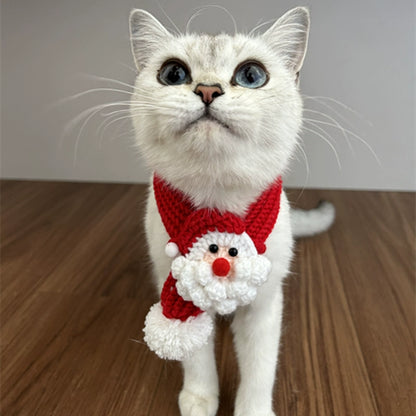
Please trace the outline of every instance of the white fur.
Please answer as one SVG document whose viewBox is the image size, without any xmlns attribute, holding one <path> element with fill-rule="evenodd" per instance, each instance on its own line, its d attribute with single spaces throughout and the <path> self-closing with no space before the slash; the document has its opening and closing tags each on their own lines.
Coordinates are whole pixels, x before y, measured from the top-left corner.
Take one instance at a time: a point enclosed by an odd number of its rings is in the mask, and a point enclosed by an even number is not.
<svg viewBox="0 0 416 416">
<path fill-rule="evenodd" d="M 140 65 L 131 107 L 132 118 L 137 134 L 137 143 L 151 168 L 177 188 L 192 198 L 196 206 L 211 207 L 242 214 L 245 208 L 287 168 L 298 140 L 297 136 L 301 125 L 302 103 L 296 82 L 296 74 L 286 64 L 287 58 L 284 50 L 279 56 L 271 44 L 272 32 L 267 32 L 267 42 L 261 37 L 238 35 L 234 37 L 223 35 L 214 36 L 189 34 L 178 37 L 169 34 L 157 47 L 153 43 L 145 44 L 149 34 L 139 42 L 132 42 L 146 49 L 143 58 L 146 65 Z M 253 90 L 229 84 L 237 64 L 248 59 L 256 59 L 262 62 L 270 74 L 270 80 L 264 87 Z M 155 77 L 164 60 L 175 57 L 187 63 L 191 70 L 193 83 L 168 87 L 159 83 Z M 203 114 L 205 107 L 198 95 L 192 93 L 198 83 L 220 83 L 225 93 L 210 105 L 213 115 L 228 125 L 229 130 L 209 120 L 189 125 Z M 159 36 L 159 26 L 155 23 L 157 36 Z"/>
<path fill-rule="evenodd" d="M 286 170 L 295 149 L 302 120 L 302 103 L 297 84 L 297 74 L 303 62 L 308 37 L 309 15 L 305 8 L 296 8 L 281 18 L 263 35 L 220 35 L 214 36 L 190 34 L 180 36 L 169 34 L 158 21 L 146 12 L 139 10 L 133 11 L 131 17 L 132 48 L 139 72 L 132 101 L 131 112 L 138 145 L 150 167 L 171 184 L 189 197 L 196 207 L 210 207 L 243 215 L 254 200 Z M 278 222 L 266 242 L 267 248 L 265 255 L 272 264 L 272 271 L 267 281 L 259 287 L 255 299 L 248 305 L 237 308 L 232 326 L 241 378 L 235 405 L 235 416 L 273 416 L 272 400 L 280 332 L 282 308 L 282 282 L 288 274 L 293 251 L 293 242 L 288 201 L 283 191 Z M 200 415 L 214 416 L 218 405 L 218 379 L 215 368 L 213 338 L 209 337 L 206 345 L 183 362 L 184 370 L 184 384 L 179 401 L 182 416 Z M 161 221 L 151 188 L 147 205 L 146 228 L 150 251 L 159 289 L 168 275 L 173 261 L 165 255 L 165 246 L 169 238 Z M 237 65 L 248 59 L 254 59 L 262 62 L 269 72 L 269 82 L 261 88 L 250 89 L 232 85 L 230 81 Z M 186 63 L 191 71 L 192 83 L 178 86 L 166 86 L 157 82 L 156 75 L 164 61 L 175 57 Z M 198 83 L 221 84 L 224 94 L 214 100 L 210 106 L 212 113 L 221 123 L 210 120 L 195 122 L 204 112 L 205 107 L 200 98 L 193 91 Z"/>
<path fill-rule="evenodd" d="M 317 208 L 311 210 L 293 209 L 291 211 L 291 218 L 292 228 L 294 237 L 305 237 L 314 235 L 322 232 L 328 229 L 333 224 L 335 217 L 335 210 L 334 205 L 326 201 L 322 201 Z"/>
</svg>

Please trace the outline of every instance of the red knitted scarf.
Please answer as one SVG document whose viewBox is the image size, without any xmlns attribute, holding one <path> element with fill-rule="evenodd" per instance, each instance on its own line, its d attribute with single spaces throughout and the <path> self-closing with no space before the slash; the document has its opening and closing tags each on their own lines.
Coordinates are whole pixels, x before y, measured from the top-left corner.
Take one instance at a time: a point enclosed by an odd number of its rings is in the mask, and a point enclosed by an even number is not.
<svg viewBox="0 0 416 416">
<path fill-rule="evenodd" d="M 189 199 L 180 191 L 174 188 L 155 174 L 153 179 L 154 193 L 160 215 L 171 242 L 176 243 L 182 255 L 186 255 L 194 242 L 208 231 L 215 231 L 241 234 L 245 231 L 250 236 L 259 254 L 263 254 L 266 250 L 265 241 L 272 231 L 275 225 L 279 213 L 282 188 L 282 181 L 280 177 L 252 204 L 244 218 L 235 215 L 229 212 L 221 212 L 216 209 L 195 209 Z M 164 315 L 169 318 L 185 320 L 190 316 L 196 316 L 203 312 L 191 302 L 180 297 L 175 286 L 176 281 L 170 273 L 162 291 L 161 299 Z"/>
</svg>

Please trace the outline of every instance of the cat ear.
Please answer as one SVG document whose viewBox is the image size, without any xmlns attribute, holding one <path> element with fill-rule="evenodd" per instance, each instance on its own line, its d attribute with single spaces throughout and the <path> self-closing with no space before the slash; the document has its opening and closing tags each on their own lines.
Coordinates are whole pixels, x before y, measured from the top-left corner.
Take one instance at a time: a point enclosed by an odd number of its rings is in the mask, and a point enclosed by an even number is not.
<svg viewBox="0 0 416 416">
<path fill-rule="evenodd" d="M 163 41 L 172 36 L 158 20 L 145 10 L 135 9 L 130 12 L 130 35 L 132 52 L 135 60 L 136 66 L 139 71 L 145 66 L 147 61 L 154 51 L 159 48 Z"/>
<path fill-rule="evenodd" d="M 302 66 L 307 47 L 310 21 L 309 12 L 307 8 L 303 7 L 298 7 L 290 10 L 276 21 L 263 35 L 263 38 L 270 44 L 277 54 L 283 57 L 288 67 L 297 74 Z"/>
</svg>

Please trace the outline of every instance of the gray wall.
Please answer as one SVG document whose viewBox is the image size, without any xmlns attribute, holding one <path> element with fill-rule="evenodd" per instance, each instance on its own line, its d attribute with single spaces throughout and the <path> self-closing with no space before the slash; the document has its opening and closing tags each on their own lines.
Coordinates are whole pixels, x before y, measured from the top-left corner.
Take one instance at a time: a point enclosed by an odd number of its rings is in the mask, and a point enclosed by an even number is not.
<svg viewBox="0 0 416 416">
<path fill-rule="evenodd" d="M 148 173 L 133 147 L 128 119 L 113 124 L 101 135 L 96 131 L 105 118 L 98 114 L 89 122 L 79 138 L 80 124 L 63 135 L 65 125 L 84 110 L 96 104 L 128 99 L 127 93 L 98 92 L 56 105 L 60 99 L 91 88 L 126 88 L 113 82 L 89 78 L 85 74 L 111 78 L 132 84 L 134 77 L 128 39 L 128 13 L 132 7 L 146 8 L 166 24 L 172 26 L 156 2 L 139 0 L 74 0 L 68 1 L 46 0 L 3 0 L 1 22 L 2 41 L 1 106 L 2 118 L 1 175 L 5 178 L 24 178 L 105 181 L 146 181 Z M 225 5 L 236 18 L 240 30 L 249 30 L 258 23 L 278 16 L 288 9 L 300 4 L 309 5 L 312 16 L 312 28 L 308 55 L 301 76 L 301 87 L 305 95 L 331 97 L 353 108 L 358 114 L 328 100 L 321 104 L 308 99 L 305 106 L 329 114 L 368 143 L 380 159 L 380 165 L 369 149 L 355 136 L 347 134 L 350 144 L 341 132 L 324 124 L 320 124 L 330 135 L 339 158 L 340 169 L 332 149 L 322 138 L 307 131 L 303 134 L 304 148 L 309 164 L 309 177 L 303 154 L 299 153 L 285 182 L 291 186 L 412 190 L 416 189 L 415 168 L 415 67 L 414 4 L 412 0 L 391 1 L 381 0 L 310 0 L 302 3 L 288 0 L 226 1 L 215 0 L 217 4 Z M 212 1 L 160 0 L 165 13 L 182 29 L 195 8 Z M 222 29 L 232 31 L 232 23 L 225 13 L 217 9 L 210 9 L 193 23 L 193 28 L 215 32 Z M 307 112 L 307 116 L 316 117 L 317 113 Z M 320 116 L 321 121 L 333 122 Z"/>
</svg>

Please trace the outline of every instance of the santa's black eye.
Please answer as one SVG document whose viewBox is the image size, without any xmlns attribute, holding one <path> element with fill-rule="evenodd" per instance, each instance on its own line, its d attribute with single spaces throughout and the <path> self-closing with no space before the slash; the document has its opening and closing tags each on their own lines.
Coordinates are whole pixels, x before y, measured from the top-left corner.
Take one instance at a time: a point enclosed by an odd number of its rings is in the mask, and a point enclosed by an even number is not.
<svg viewBox="0 0 416 416">
<path fill-rule="evenodd" d="M 264 86 L 267 82 L 269 78 L 268 74 L 266 70 L 262 64 L 258 62 L 249 61 L 239 65 L 235 71 L 234 75 L 231 81 L 232 85 L 238 85 L 246 88 L 250 88 L 255 89 Z"/>
<path fill-rule="evenodd" d="M 157 78 L 162 84 L 167 85 L 179 85 L 191 82 L 190 72 L 184 63 L 174 60 L 167 60 L 162 66 L 158 72 Z"/>
<path fill-rule="evenodd" d="M 229 249 L 228 254 L 233 257 L 237 256 L 238 255 L 238 251 L 237 248 L 232 247 L 232 248 Z"/>
<path fill-rule="evenodd" d="M 217 245 L 216 244 L 212 244 L 209 246 L 209 250 L 211 253 L 215 253 L 214 254 L 218 252 L 219 249 Z"/>
</svg>

